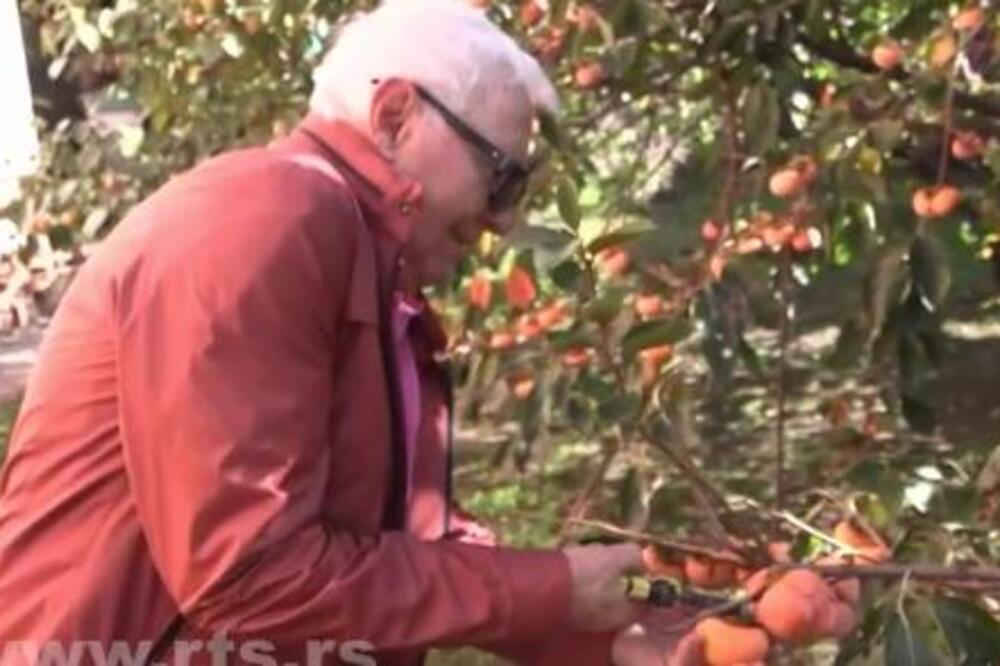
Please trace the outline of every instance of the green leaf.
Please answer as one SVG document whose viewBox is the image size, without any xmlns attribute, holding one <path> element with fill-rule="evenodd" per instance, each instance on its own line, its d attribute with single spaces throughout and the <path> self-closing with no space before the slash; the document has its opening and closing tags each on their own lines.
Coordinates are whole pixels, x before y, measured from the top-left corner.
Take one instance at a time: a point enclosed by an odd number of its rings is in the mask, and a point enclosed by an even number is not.
<svg viewBox="0 0 1000 666">
<path fill-rule="evenodd" d="M 575 184 L 568 176 L 563 175 L 559 178 L 557 186 L 557 203 L 560 214 L 563 220 L 570 228 L 575 229 L 579 227 L 582 217 L 582 215 L 579 204 L 579 194 Z"/>
<path fill-rule="evenodd" d="M 583 270 L 576 261 L 570 259 L 559 264 L 550 271 L 550 276 L 555 285 L 561 289 L 568 292 L 575 292 L 581 284 L 581 280 L 584 275 Z"/>
<path fill-rule="evenodd" d="M 902 266 L 905 254 L 904 248 L 890 246 L 881 252 L 872 263 L 865 284 L 865 298 L 868 317 L 868 322 L 872 335 L 880 332 L 889 316 L 891 307 L 899 303 L 903 286 Z"/>
<path fill-rule="evenodd" d="M 871 459 L 861 461 L 848 471 L 844 480 L 856 490 L 870 493 L 878 498 L 888 511 L 896 513 L 901 505 L 904 497 L 904 486 L 898 473 L 894 471 L 880 461 Z"/>
<path fill-rule="evenodd" d="M 622 395 L 617 393 L 609 399 L 599 404 L 598 413 L 599 418 L 604 422 L 610 424 L 628 422 L 632 421 L 639 413 L 641 406 L 641 401 L 636 395 L 628 394 Z"/>
<path fill-rule="evenodd" d="M 919 291 L 921 299 L 928 312 L 936 312 L 942 305 L 950 287 L 951 281 L 951 272 L 946 252 L 939 242 L 925 234 L 915 238 L 910 248 L 909 257 L 911 271 L 915 286 Z"/>
<path fill-rule="evenodd" d="M 875 145 L 883 152 L 890 152 L 896 148 L 903 139 L 904 127 L 902 121 L 895 119 L 887 119 L 873 122 L 869 128 L 869 132 Z"/>
<path fill-rule="evenodd" d="M 601 235 L 590 241 L 587 245 L 587 249 L 593 253 L 597 253 L 605 249 L 612 247 L 619 246 L 632 241 L 653 230 L 657 227 L 647 220 L 635 220 L 606 234 Z"/>
<path fill-rule="evenodd" d="M 563 252 L 574 243 L 576 239 L 568 233 L 550 228 L 536 225 L 521 224 L 502 237 L 502 247 L 511 248 L 516 250 L 537 249 L 555 253 Z"/>
<path fill-rule="evenodd" d="M 613 320 L 620 313 L 624 300 L 624 294 L 619 290 L 611 289 L 591 301 L 584 306 L 583 314 L 586 319 L 602 324 L 606 324 Z"/>
<path fill-rule="evenodd" d="M 542 137 L 550 144 L 559 150 L 563 150 L 569 145 L 564 131 L 553 114 L 546 112 L 539 113 L 539 130 Z"/>
<path fill-rule="evenodd" d="M 755 348 L 746 340 L 745 336 L 740 335 L 736 345 L 736 351 L 742 361 L 749 372 L 758 378 L 764 378 L 764 368 L 760 356 Z"/>
<path fill-rule="evenodd" d="M 640 323 L 633 327 L 625 336 L 621 344 L 623 357 L 630 359 L 640 351 L 647 348 L 665 344 L 674 344 L 686 338 L 691 333 L 691 324 L 682 318 L 668 321 L 653 321 Z"/>
<path fill-rule="evenodd" d="M 553 351 L 560 353 L 576 347 L 582 347 L 593 346 L 593 342 L 589 335 L 585 332 L 580 330 L 571 330 L 569 331 L 560 331 L 549 334 L 549 340 Z"/>
<path fill-rule="evenodd" d="M 924 433 L 931 433 L 937 428 L 938 422 L 934 408 L 929 402 L 913 394 L 903 394 L 900 399 L 901 403 L 902 414 L 906 420 L 916 431 Z"/>
<path fill-rule="evenodd" d="M 743 106 L 743 120 L 748 146 L 746 150 L 751 155 L 763 155 L 777 140 L 778 134 L 780 109 L 777 95 L 773 89 L 768 85 L 761 83 L 752 87 L 747 91 Z"/>
<path fill-rule="evenodd" d="M 886 634 L 885 653 L 885 666 L 940 666 L 942 662 L 933 653 L 921 636 L 919 631 L 911 625 L 903 616 L 896 614 L 889 623 Z"/>
<path fill-rule="evenodd" d="M 938 597 L 933 602 L 933 611 L 944 632 L 950 648 L 958 663 L 963 664 L 1000 664 L 1000 623 L 980 607 L 966 600 L 946 597 Z"/>
<path fill-rule="evenodd" d="M 595 374 L 588 373 L 580 376 L 576 383 L 576 387 L 580 390 L 582 394 L 592 399 L 599 404 L 610 401 L 618 394 L 615 385 Z"/>
</svg>

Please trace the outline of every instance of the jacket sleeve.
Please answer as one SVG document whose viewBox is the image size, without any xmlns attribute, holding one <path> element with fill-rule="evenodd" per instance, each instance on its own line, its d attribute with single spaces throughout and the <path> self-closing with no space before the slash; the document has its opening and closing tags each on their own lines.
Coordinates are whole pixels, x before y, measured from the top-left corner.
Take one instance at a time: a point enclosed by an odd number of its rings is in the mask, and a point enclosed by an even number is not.
<svg viewBox="0 0 1000 666">
<path fill-rule="evenodd" d="M 222 631 L 233 637 L 265 638 L 277 645 L 298 645 L 306 639 L 368 640 L 380 651 L 447 645 L 480 645 L 499 641 L 534 642 L 559 627 L 568 615 L 569 568 L 559 552 L 492 548 L 452 542 L 424 542 L 402 532 L 349 533 L 321 517 L 328 468 L 351 463 L 337 458 L 328 439 L 335 336 L 358 240 L 354 213 L 344 196 L 319 202 L 315 191 L 297 186 L 309 175 L 283 172 L 268 179 L 253 196 L 234 196 L 221 203 L 199 189 L 179 192 L 146 216 L 173 215 L 176 207 L 204 222 L 195 232 L 136 226 L 135 241 L 146 248 L 117 279 L 114 295 L 120 369 L 120 406 L 127 474 L 153 561 L 188 624 L 211 634 Z"/>
</svg>

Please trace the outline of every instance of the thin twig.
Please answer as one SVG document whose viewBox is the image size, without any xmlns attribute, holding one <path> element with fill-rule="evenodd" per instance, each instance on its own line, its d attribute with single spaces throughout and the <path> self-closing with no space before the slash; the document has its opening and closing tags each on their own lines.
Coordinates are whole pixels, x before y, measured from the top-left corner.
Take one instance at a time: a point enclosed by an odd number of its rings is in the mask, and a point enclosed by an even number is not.
<svg viewBox="0 0 1000 666">
<path fill-rule="evenodd" d="M 744 565 L 746 561 L 737 555 L 705 546 L 668 539 L 643 532 L 620 527 L 607 522 L 584 519 L 574 519 L 569 522 L 579 526 L 599 530 L 608 534 L 638 542 L 655 545 L 665 550 L 685 554 L 695 555 L 709 560 Z"/>
<path fill-rule="evenodd" d="M 778 269 L 778 289 L 780 310 L 779 350 L 777 376 L 777 405 L 775 465 L 775 509 L 781 511 L 784 505 L 785 493 L 784 468 L 785 470 L 787 387 L 788 348 L 790 340 L 792 297 L 792 287 L 790 278 L 791 258 L 787 248 L 781 252 Z"/>
<path fill-rule="evenodd" d="M 854 550 L 849 546 L 833 538 L 790 513 L 786 511 L 776 511 L 771 514 L 785 521 L 799 529 L 815 537 L 840 550 L 849 552 Z"/>
<path fill-rule="evenodd" d="M 936 182 L 939 185 L 943 184 L 946 176 L 950 151 L 951 138 L 957 66 L 960 56 L 956 55 L 955 60 L 949 71 L 947 79 L 947 89 L 945 101 L 942 143 L 937 171 Z"/>
<path fill-rule="evenodd" d="M 724 173 L 724 181 L 722 195 L 719 200 L 715 216 L 717 222 L 727 229 L 732 219 L 741 159 L 741 147 L 739 141 L 739 124 L 734 96 L 730 83 L 724 80 L 721 72 L 717 72 L 717 76 L 724 81 L 723 85 L 724 135 L 726 149 L 722 158 Z"/>
<path fill-rule="evenodd" d="M 577 520 L 584 518 L 589 511 L 594 495 L 598 492 L 611 465 L 620 450 L 620 442 L 605 443 L 603 454 L 600 460 L 580 494 L 574 499 L 570 506 L 567 517 L 560 530 L 557 542 L 559 546 L 564 546 L 568 539 L 571 524 Z"/>
<path fill-rule="evenodd" d="M 882 564 L 860 565 L 821 565 L 797 563 L 775 564 L 772 568 L 777 571 L 788 571 L 798 569 L 806 569 L 825 576 L 867 579 L 884 579 L 907 578 L 918 581 L 947 583 L 953 581 L 990 583 L 1000 585 L 1000 567 L 976 567 L 946 566 L 922 564 Z"/>
</svg>

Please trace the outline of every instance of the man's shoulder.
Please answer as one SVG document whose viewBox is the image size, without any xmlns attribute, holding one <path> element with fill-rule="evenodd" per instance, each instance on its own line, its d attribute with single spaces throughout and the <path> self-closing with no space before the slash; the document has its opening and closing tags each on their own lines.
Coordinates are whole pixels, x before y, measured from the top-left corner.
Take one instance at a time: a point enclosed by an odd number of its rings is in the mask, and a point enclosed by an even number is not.
<svg viewBox="0 0 1000 666">
<path fill-rule="evenodd" d="M 155 248 L 175 247 L 240 236 L 270 237 L 308 235 L 311 240 L 320 244 L 354 242 L 362 219 L 355 205 L 353 196 L 344 181 L 309 165 L 295 156 L 265 148 L 254 148 L 223 153 L 173 178 L 129 213 L 111 236 L 120 236 L 126 245 L 150 245 Z"/>
<path fill-rule="evenodd" d="M 362 240 L 364 223 L 345 184 L 272 150 L 259 148 L 222 154 L 175 178 L 138 206 L 109 236 L 88 263 L 118 285 L 175 279 L 168 276 L 179 270 L 198 280 L 222 279 L 228 270 L 231 279 L 242 279 L 240 275 L 264 277 L 305 272 L 328 284 L 344 284 Z"/>
<path fill-rule="evenodd" d="M 338 215 L 350 218 L 356 217 L 353 197 L 346 182 L 328 162 L 309 154 L 292 153 L 264 148 L 252 148 L 224 153 L 205 162 L 175 179 L 157 194 L 168 200 L 176 196 L 189 201 L 193 194 L 197 201 L 239 207 L 241 201 L 251 200 L 255 209 L 263 212 L 296 213 L 313 213 L 317 207 L 328 219 Z"/>
</svg>

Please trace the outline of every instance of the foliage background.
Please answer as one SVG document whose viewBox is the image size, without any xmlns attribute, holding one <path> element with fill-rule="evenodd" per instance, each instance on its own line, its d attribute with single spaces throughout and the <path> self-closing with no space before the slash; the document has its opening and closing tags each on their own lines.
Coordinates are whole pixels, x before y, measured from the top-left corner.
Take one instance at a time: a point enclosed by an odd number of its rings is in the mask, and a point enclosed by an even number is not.
<svg viewBox="0 0 1000 666">
<path fill-rule="evenodd" d="M 952 29 L 959 4 L 935 0 L 705 0 L 525 3 L 496 0 L 485 9 L 543 60 L 564 96 L 564 113 L 543 123 L 548 162 L 537 182 L 526 225 L 505 239 L 485 238 L 455 284 L 436 295 L 453 335 L 452 364 L 460 389 L 459 487 L 468 508 L 493 523 L 508 542 L 534 545 L 599 535 L 567 519 L 590 517 L 649 532 L 699 541 L 708 530 L 703 484 L 720 495 L 726 532 L 796 539 L 800 554 L 823 548 L 768 513 L 778 505 L 827 528 L 845 514 L 860 515 L 887 536 L 901 562 L 995 563 L 1000 553 L 998 454 L 999 411 L 994 397 L 1000 333 L 996 296 L 1000 106 L 996 12 L 975 32 Z M 310 73 L 340 20 L 373 3 L 306 0 L 21 0 L 44 148 L 42 171 L 4 211 L 28 235 L 45 235 L 61 249 L 95 243 L 135 204 L 172 174 L 224 149 L 266 141 L 291 129 L 305 107 Z M 954 593 L 931 585 L 887 583 L 868 590 L 866 623 L 856 640 L 778 656 L 789 663 L 1000 663 L 996 595 Z M 911 207 L 914 191 L 942 181 L 960 188 L 962 203 L 943 218 L 920 218 Z M 818 167 L 814 182 L 790 198 L 772 195 L 770 177 L 794 156 L 809 156 Z M 972 159 L 955 160 L 949 150 L 956 131 L 973 132 L 984 144 Z M 902 64 L 884 71 L 871 60 L 872 49 L 891 37 L 901 48 Z M 437 659 L 470 663 L 466 652 Z M 639 295 L 656 311 L 637 313 Z M 617 271 L 609 249 L 630 266 Z M 792 232 L 810 241 L 791 246 Z"/>
</svg>

